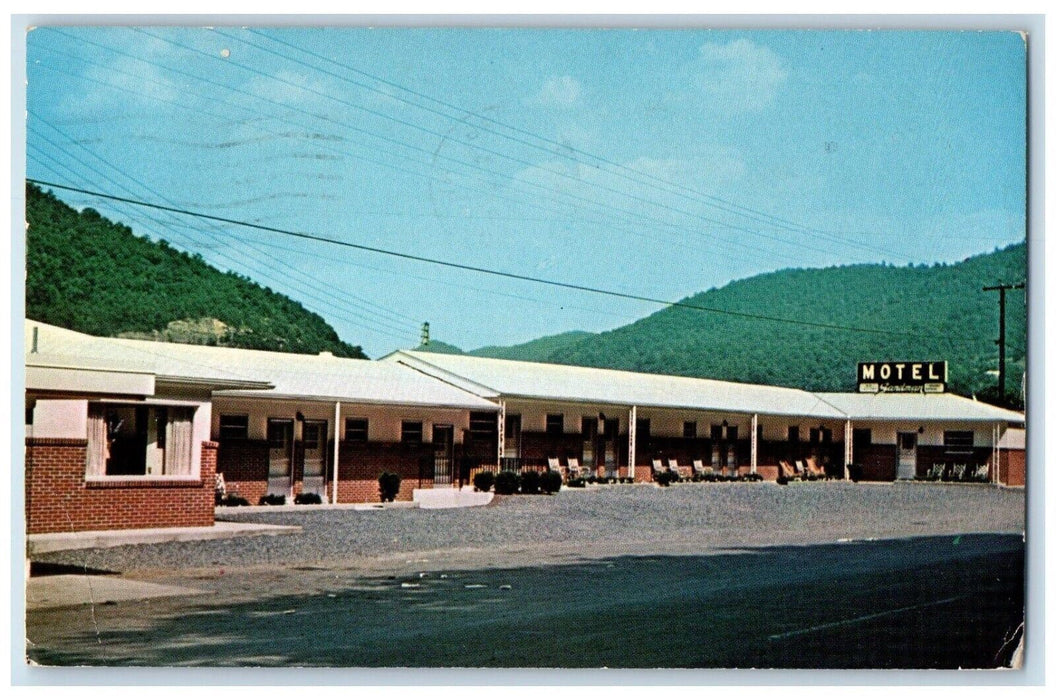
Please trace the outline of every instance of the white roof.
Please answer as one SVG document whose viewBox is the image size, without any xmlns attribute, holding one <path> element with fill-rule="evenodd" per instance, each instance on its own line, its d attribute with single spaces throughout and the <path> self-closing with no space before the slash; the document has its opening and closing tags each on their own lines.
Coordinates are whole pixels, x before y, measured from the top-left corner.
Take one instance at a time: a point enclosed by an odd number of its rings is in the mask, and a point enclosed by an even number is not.
<svg viewBox="0 0 1056 700">
<path fill-rule="evenodd" d="M 500 396 L 617 405 L 776 415 L 829 417 L 843 418 L 843 414 L 811 393 L 797 389 L 714 380 L 594 368 L 413 351 L 399 351 L 384 358 L 390 362 L 402 362 L 481 395 L 491 397 Z"/>
<path fill-rule="evenodd" d="M 897 420 L 933 420 L 983 422 L 1005 422 L 1020 423 L 1024 422 L 1024 414 L 994 406 L 950 393 L 933 394 L 885 393 L 817 393 L 819 397 L 852 419 Z"/>
<path fill-rule="evenodd" d="M 209 383 L 228 388 L 215 393 L 219 396 L 238 396 L 258 398 L 281 398 L 497 410 L 496 405 L 470 393 L 436 380 L 412 369 L 395 364 L 335 357 L 328 354 L 310 355 L 125 339 L 95 337 L 28 320 L 26 326 L 26 365 L 146 371 L 163 378 Z M 32 354 L 32 327 L 38 327 L 37 352 Z"/>
</svg>

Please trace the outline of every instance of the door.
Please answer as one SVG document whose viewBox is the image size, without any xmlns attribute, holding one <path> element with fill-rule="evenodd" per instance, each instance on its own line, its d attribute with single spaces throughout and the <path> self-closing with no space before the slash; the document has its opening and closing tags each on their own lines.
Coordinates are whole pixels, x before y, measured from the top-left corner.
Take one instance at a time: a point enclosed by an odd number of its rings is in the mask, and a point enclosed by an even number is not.
<svg viewBox="0 0 1056 700">
<path fill-rule="evenodd" d="M 912 479 L 916 477 L 917 455 L 917 433 L 913 432 L 899 432 L 897 437 L 898 451 L 897 479 Z"/>
<path fill-rule="evenodd" d="M 515 460 L 520 459 L 521 425 L 521 416 L 517 414 L 508 414 L 505 419 L 504 452 L 503 457 L 508 459 Z"/>
<path fill-rule="evenodd" d="M 434 486 L 450 486 L 452 482 L 453 440 L 453 425 L 433 425 L 434 464 Z"/>
<path fill-rule="evenodd" d="M 312 420 L 303 422 L 302 442 L 304 455 L 302 492 L 315 494 L 325 496 L 325 481 L 327 421 L 320 421 Z"/>
<path fill-rule="evenodd" d="M 619 423 L 618 419 L 606 419 L 604 422 L 604 427 L 602 453 L 603 457 L 606 476 L 613 477 L 618 476 L 617 459 L 617 444 L 619 429 Z"/>
<path fill-rule="evenodd" d="M 293 419 L 274 419 L 268 418 L 267 435 L 269 448 L 268 469 L 268 494 L 281 495 L 289 495 L 292 487 L 291 476 L 293 432 Z"/>
<path fill-rule="evenodd" d="M 598 422 L 597 418 L 589 417 L 582 417 L 581 422 L 582 448 L 581 463 L 586 469 L 593 470 L 597 467 L 596 456 L 598 433 Z"/>
</svg>

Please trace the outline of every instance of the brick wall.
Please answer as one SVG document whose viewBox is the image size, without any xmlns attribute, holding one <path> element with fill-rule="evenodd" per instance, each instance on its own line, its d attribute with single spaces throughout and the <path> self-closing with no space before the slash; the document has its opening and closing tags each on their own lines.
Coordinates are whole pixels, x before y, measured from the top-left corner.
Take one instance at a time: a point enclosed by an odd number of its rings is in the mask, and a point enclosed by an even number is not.
<svg viewBox="0 0 1056 700">
<path fill-rule="evenodd" d="M 433 445 L 427 443 L 417 446 L 395 443 L 370 442 L 366 443 L 342 443 L 340 447 L 340 458 L 338 499 L 340 503 L 353 503 L 380 502 L 378 478 L 383 471 L 398 473 L 402 478 L 397 500 L 412 501 L 414 488 L 433 488 L 432 462 L 433 458 Z M 457 449 L 455 453 L 455 464 L 460 456 Z M 454 472 L 453 477 L 457 480 L 457 467 Z"/>
<path fill-rule="evenodd" d="M 87 441 L 83 439 L 27 438 L 26 443 L 26 521 L 28 534 L 59 532 L 166 527 L 209 526 L 213 524 L 214 479 L 217 443 L 202 442 L 201 470 L 200 479 L 189 481 L 173 481 L 162 479 L 111 479 L 87 482 L 85 478 Z"/>
<path fill-rule="evenodd" d="M 855 459 L 862 467 L 862 480 L 869 481 L 895 481 L 897 472 L 897 450 L 895 445 L 872 444 L 867 446 L 855 447 Z"/>
<path fill-rule="evenodd" d="M 266 440 L 225 439 L 220 444 L 218 455 L 218 470 L 223 476 L 228 494 L 236 494 L 246 499 L 251 504 L 256 505 L 267 492 L 268 458 L 268 444 Z"/>
<path fill-rule="evenodd" d="M 1025 486 L 1026 468 L 1025 450 L 1013 450 L 1003 449 L 1000 453 L 998 480 L 1002 485 L 1020 487 Z M 991 474 L 993 474 L 992 456 L 988 462 L 991 466 Z"/>
</svg>

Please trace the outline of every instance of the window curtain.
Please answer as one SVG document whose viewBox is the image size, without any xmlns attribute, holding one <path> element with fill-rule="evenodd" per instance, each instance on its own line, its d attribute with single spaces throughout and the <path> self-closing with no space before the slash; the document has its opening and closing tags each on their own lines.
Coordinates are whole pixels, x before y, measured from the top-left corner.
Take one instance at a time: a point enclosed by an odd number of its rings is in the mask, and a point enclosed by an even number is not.
<svg viewBox="0 0 1056 700">
<path fill-rule="evenodd" d="M 87 476 L 103 476 L 106 472 L 106 462 L 109 455 L 107 429 L 102 406 L 90 404 L 88 410 L 87 433 L 87 463 L 86 472 Z"/>
<path fill-rule="evenodd" d="M 192 459 L 193 409 L 189 407 L 170 407 L 168 424 L 166 430 L 166 444 L 164 473 L 168 475 L 192 475 Z"/>
</svg>

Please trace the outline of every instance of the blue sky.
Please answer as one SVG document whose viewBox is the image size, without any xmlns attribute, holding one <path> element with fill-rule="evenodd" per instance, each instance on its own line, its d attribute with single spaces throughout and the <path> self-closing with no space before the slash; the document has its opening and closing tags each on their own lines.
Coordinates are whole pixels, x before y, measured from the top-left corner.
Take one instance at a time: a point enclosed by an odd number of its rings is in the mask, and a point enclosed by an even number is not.
<svg viewBox="0 0 1056 700">
<path fill-rule="evenodd" d="M 1025 239 L 1025 45 L 1017 33 L 1002 32 L 594 30 L 42 28 L 28 35 L 27 176 L 237 219 L 471 265 L 673 300 L 753 274 L 784 268 L 885 261 L 898 264 L 952 261 Z M 143 234 L 163 239 L 299 300 L 373 357 L 417 343 L 419 324 L 429 320 L 434 337 L 466 348 L 519 342 L 569 329 L 607 330 L 658 310 L 654 305 L 484 276 L 59 193 L 67 203 L 93 207 Z"/>
</svg>

